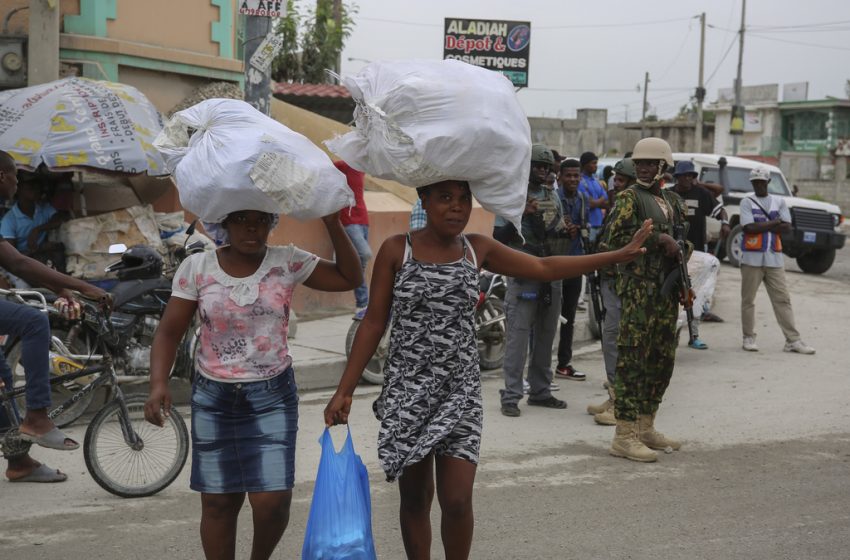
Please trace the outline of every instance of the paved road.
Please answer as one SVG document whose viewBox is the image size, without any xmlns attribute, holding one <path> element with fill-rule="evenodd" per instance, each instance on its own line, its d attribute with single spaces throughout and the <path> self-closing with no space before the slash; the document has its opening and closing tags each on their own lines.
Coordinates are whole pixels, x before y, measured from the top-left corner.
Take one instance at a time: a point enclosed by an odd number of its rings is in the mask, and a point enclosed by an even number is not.
<svg viewBox="0 0 850 560">
<path fill-rule="evenodd" d="M 598 352 L 585 353 L 575 364 L 590 375 L 587 383 L 562 381 L 560 395 L 571 403 L 565 412 L 524 407 L 522 417 L 511 420 L 498 414 L 498 377 L 485 378 L 485 431 L 475 499 L 477 525 L 472 558 L 546 559 L 583 558 L 652 560 L 742 558 L 753 560 L 846 558 L 850 543 L 850 418 L 845 317 L 850 301 L 846 279 L 788 274 L 798 323 L 805 339 L 819 350 L 815 357 L 781 353 L 782 339 L 764 292 L 757 299 L 757 326 L 762 353 L 752 354 L 740 351 L 738 271 L 723 265 L 715 309 L 728 322 L 704 325 L 701 333 L 712 349 L 702 352 L 680 347 L 676 372 L 658 421 L 663 430 L 687 441 L 682 451 L 660 457 L 658 464 L 637 464 L 607 456 L 612 429 L 594 425 L 583 407 L 603 398 L 601 358 Z M 50 487 L 0 483 L 0 557 L 19 559 L 199 559 L 198 497 L 186 489 L 188 472 L 158 496 L 142 500 L 121 500 L 104 493 L 86 474 L 81 454 L 38 451 L 38 456 L 69 471 L 72 481 Z M 365 386 L 356 399 L 351 421 L 356 444 L 370 471 L 374 509 L 373 522 L 379 556 L 388 559 L 404 558 L 396 518 L 398 503 L 395 486 L 383 482 L 373 445 L 377 426 L 368 409 L 377 389 Z M 298 558 L 320 449 L 321 415 L 328 392 L 309 392 L 302 395 L 297 484 L 290 528 L 275 558 Z M 245 511 L 240 531 L 239 557 L 247 557 L 250 535 L 249 511 Z M 435 505 L 433 558 L 439 558 L 439 510 Z"/>
<path fill-rule="evenodd" d="M 850 284 L 850 242 L 842 249 L 837 251 L 835 261 L 833 265 L 827 272 L 823 274 L 823 277 L 838 280 L 846 284 Z M 786 257 L 786 269 L 791 272 L 802 273 L 794 260 Z M 845 230 L 850 236 L 850 228 L 845 228 Z"/>
</svg>

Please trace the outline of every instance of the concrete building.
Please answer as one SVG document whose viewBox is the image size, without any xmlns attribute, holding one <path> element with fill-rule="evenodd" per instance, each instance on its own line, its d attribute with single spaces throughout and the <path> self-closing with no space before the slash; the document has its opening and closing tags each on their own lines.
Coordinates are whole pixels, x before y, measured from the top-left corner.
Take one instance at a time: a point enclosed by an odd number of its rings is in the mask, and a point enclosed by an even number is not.
<svg viewBox="0 0 850 560">
<path fill-rule="evenodd" d="M 43 83 L 69 75 L 126 83 L 140 89 L 164 116 L 199 87 L 215 82 L 244 85 L 241 44 L 244 28 L 236 0 L 55 0 L 56 13 L 49 14 L 57 25 L 59 65 L 55 75 L 39 82 Z M 30 41 L 30 0 L 0 0 L 0 21 L 6 24 L 0 36 L 0 89 L 23 88 L 33 73 L 27 64 L 44 44 L 37 40 Z M 410 211 L 416 191 L 393 182 L 367 177 L 365 196 L 370 218 L 370 241 L 374 254 L 389 235 L 407 231 Z M 271 102 L 271 116 L 325 149 L 322 142 L 350 130 L 343 124 L 275 99 Z M 301 222 L 284 217 L 269 239 L 272 244 L 292 243 L 325 258 L 333 258 L 332 248 L 321 221 Z M 297 291 L 291 307 L 300 314 L 313 314 L 355 307 L 352 292 L 328 293 L 302 288 Z M 348 122 L 353 103 L 340 86 L 326 86 L 322 91 L 334 91 L 332 96 L 314 96 L 309 109 L 327 111 L 329 102 L 339 121 Z M 467 231 L 491 234 L 494 216 L 475 205 Z M 171 187 L 152 204 L 157 211 L 169 212 L 181 209 L 175 188 Z M 288 95 L 304 98 L 317 93 L 306 86 L 279 83 L 276 94 L 286 99 Z M 95 214 L 99 204 L 89 198 L 96 196 L 87 186 L 89 209 Z M 3 75 L 9 62 L 21 62 L 21 68 Z M 121 205 L 111 197 L 108 207 L 100 206 L 101 211 L 111 210 Z M 42 11 L 54 9 L 47 0 L 38 0 Z M 127 205 L 138 204 L 139 200 L 132 196 L 123 201 Z M 17 51 L 5 60 L 3 48 Z M 49 61 L 42 51 L 39 61 Z"/>
<path fill-rule="evenodd" d="M 790 182 L 799 186 L 801 196 L 816 196 L 838 204 L 847 212 L 850 204 L 850 100 L 834 98 L 815 100 L 807 100 L 807 83 L 796 83 L 783 85 L 780 101 L 780 85 L 774 84 L 742 87 L 742 102 L 745 108 L 744 131 L 739 137 L 738 155 L 767 161 L 779 165 Z M 734 92 L 730 89 L 718 91 L 718 100 L 709 107 L 716 111 L 716 131 L 714 149 L 716 153 L 732 154 L 733 136 L 729 133 Z"/>
<path fill-rule="evenodd" d="M 616 157 L 632 150 L 636 142 L 644 136 L 655 136 L 663 138 L 668 141 L 675 152 L 694 152 L 695 123 L 684 120 L 675 120 L 640 123 L 607 123 L 607 109 L 578 109 L 576 119 L 529 118 L 533 142 L 543 143 L 557 150 L 563 155 L 576 157 L 586 151 L 592 151 L 601 157 L 608 156 Z M 703 145 L 711 146 L 714 140 L 714 126 L 708 122 L 703 129 Z"/>
<path fill-rule="evenodd" d="M 215 81 L 243 82 L 240 42 L 241 29 L 235 0 L 56 0 L 59 17 L 59 48 L 60 74 L 51 79 L 72 75 L 125 83 L 140 89 L 161 112 L 165 113 L 199 86 Z M 43 44 L 39 41 L 26 41 L 30 31 L 30 0 L 0 0 L 0 18 L 7 19 L 1 46 L 20 39 L 27 42 L 24 54 L 25 63 L 32 61 Z M 25 84 L 0 87 L 25 87 Z"/>
</svg>

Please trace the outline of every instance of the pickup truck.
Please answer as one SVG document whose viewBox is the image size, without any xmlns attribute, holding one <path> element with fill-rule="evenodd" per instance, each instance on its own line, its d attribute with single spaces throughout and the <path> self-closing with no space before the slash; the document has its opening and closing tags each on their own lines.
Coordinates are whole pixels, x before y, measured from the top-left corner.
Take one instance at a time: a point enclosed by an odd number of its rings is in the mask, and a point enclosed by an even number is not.
<svg viewBox="0 0 850 560">
<path fill-rule="evenodd" d="M 741 199 L 753 192 L 749 179 L 750 170 L 762 165 L 770 171 L 771 180 L 768 186 L 770 194 L 784 197 L 792 217 L 792 231 L 782 235 L 783 253 L 796 260 L 801 270 L 807 273 L 820 274 L 827 272 L 834 262 L 836 251 L 845 245 L 845 236 L 838 230 L 844 219 L 839 206 L 832 204 L 793 196 L 779 167 L 739 157 L 697 153 L 674 153 L 675 161 L 687 160 L 693 162 L 702 182 L 721 184 L 724 188 L 723 200 L 732 230 L 724 245 L 720 247 L 717 255 L 719 259 L 725 255 L 733 266 L 740 266 L 742 233 L 742 228 L 739 223 L 739 207 Z M 709 219 L 707 225 L 709 243 L 718 243 L 720 226 L 717 220 Z"/>
</svg>

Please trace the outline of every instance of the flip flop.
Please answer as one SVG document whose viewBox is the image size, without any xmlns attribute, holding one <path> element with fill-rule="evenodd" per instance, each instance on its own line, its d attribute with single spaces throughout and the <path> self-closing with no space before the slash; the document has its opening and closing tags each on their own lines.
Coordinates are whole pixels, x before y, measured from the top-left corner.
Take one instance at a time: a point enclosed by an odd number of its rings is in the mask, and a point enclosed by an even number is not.
<svg viewBox="0 0 850 560">
<path fill-rule="evenodd" d="M 62 473 L 58 469 L 53 469 L 44 464 L 41 464 L 27 475 L 16 479 L 9 479 L 9 482 L 17 483 L 18 482 L 49 483 L 64 482 L 68 478 L 66 474 Z"/>
<path fill-rule="evenodd" d="M 79 443 L 69 437 L 56 427 L 55 427 L 48 432 L 39 436 L 20 432 L 20 439 L 49 449 L 64 450 L 71 451 L 79 448 Z M 68 440 L 73 443 L 67 444 L 65 441 Z"/>
</svg>

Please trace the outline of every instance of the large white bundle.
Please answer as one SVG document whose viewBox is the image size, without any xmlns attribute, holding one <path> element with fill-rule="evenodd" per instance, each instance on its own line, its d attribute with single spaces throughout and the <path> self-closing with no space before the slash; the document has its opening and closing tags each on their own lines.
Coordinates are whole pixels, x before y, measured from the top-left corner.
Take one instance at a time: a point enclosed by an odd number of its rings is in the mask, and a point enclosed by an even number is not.
<svg viewBox="0 0 850 560">
<path fill-rule="evenodd" d="M 354 204 L 354 199 L 344 174 L 337 170 L 328 156 L 308 139 L 258 111 L 243 101 L 228 99 L 210 99 L 178 112 L 169 121 L 154 143 L 161 153 L 178 189 L 182 206 L 206 222 L 221 222 L 231 211 L 250 210 L 286 214 L 300 220 L 318 218 Z"/>
<path fill-rule="evenodd" d="M 355 76 L 342 79 L 356 103 L 354 131 L 326 142 L 329 149 L 352 166 L 371 175 L 417 187 L 451 179 L 468 181 L 474 195 L 484 208 L 511 221 L 518 228 L 526 200 L 531 150 L 530 127 L 510 81 L 501 74 L 454 60 L 432 61 L 415 60 L 371 63 Z"/>
</svg>

